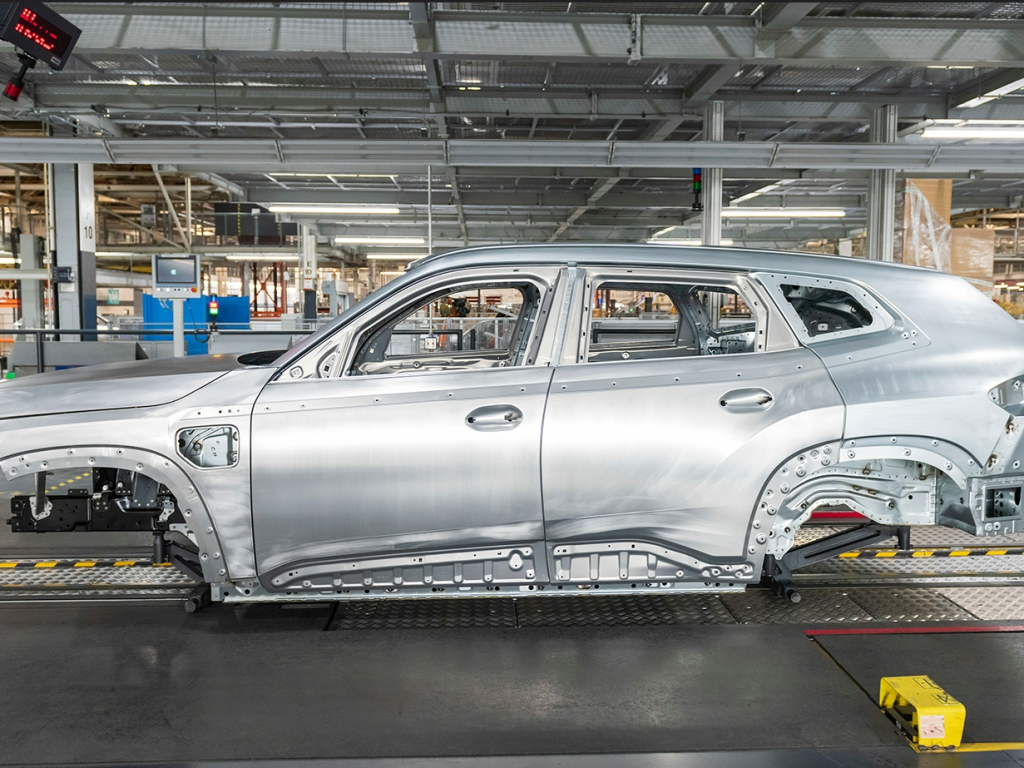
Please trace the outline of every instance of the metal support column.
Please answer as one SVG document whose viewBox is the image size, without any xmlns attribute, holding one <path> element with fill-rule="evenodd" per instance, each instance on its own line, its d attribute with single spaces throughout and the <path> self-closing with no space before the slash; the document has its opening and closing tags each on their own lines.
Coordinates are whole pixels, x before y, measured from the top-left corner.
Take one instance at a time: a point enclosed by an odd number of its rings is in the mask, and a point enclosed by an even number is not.
<svg viewBox="0 0 1024 768">
<path fill-rule="evenodd" d="M 22 280 L 19 284 L 19 292 L 21 304 L 21 310 L 22 328 L 43 328 L 45 324 L 45 304 L 44 300 L 45 286 L 45 280 Z M 18 238 L 18 250 L 21 262 L 20 269 L 27 270 L 39 270 L 44 268 L 43 256 L 44 242 L 40 237 L 30 234 L 21 233 Z"/>
<path fill-rule="evenodd" d="M 703 245 L 721 245 L 722 227 L 723 168 L 704 168 L 702 182 L 703 207 L 701 236 Z M 704 141 L 715 141 L 720 142 L 724 140 L 724 101 L 714 101 L 707 104 L 704 111 Z"/>
<path fill-rule="evenodd" d="M 300 269 L 302 277 L 303 313 L 303 320 L 315 322 L 317 318 L 317 236 L 315 227 L 304 224 L 300 226 Z"/>
<path fill-rule="evenodd" d="M 57 286 L 57 328 L 96 329 L 95 197 L 92 164 L 51 164 L 49 170 L 53 193 L 56 260 L 55 267 L 60 276 Z M 95 336 L 85 335 L 82 340 L 95 340 Z M 78 337 L 68 337 L 62 340 L 76 341 Z"/>
<path fill-rule="evenodd" d="M 186 351 L 184 331 L 184 305 L 185 299 L 171 298 L 170 302 L 172 306 L 172 330 L 173 352 L 173 357 L 182 357 L 186 356 Z"/>
<path fill-rule="evenodd" d="M 867 203 L 867 255 L 869 259 L 889 262 L 893 261 L 895 231 L 895 170 L 870 170 Z M 896 142 L 897 126 L 897 105 L 884 105 L 874 110 L 871 121 L 870 132 L 870 142 L 875 143 L 892 143 Z"/>
</svg>

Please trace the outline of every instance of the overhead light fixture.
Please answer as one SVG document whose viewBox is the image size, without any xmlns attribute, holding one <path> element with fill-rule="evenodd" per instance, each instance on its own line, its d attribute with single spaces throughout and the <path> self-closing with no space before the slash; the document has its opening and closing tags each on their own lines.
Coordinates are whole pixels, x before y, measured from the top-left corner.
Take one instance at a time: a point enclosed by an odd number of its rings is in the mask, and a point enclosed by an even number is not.
<svg viewBox="0 0 1024 768">
<path fill-rule="evenodd" d="M 14 266 L 19 265 L 22 263 L 21 259 L 16 259 L 12 257 L 0 257 L 0 265 L 7 265 Z"/>
<path fill-rule="evenodd" d="M 1018 140 L 1024 138 L 1024 128 L 975 127 L 969 126 L 962 127 L 930 127 L 925 129 L 922 134 L 922 138 L 945 139 L 980 139 L 1003 140 Z"/>
<path fill-rule="evenodd" d="M 1024 87 L 1024 77 L 1014 81 L 956 105 L 956 108 L 971 108 L 976 107 L 1018 90 Z"/>
<path fill-rule="evenodd" d="M 425 257 L 430 254 L 421 254 L 399 253 L 392 254 L 384 253 L 371 253 L 366 255 L 366 260 L 417 260 Z"/>
<path fill-rule="evenodd" d="M 393 178 L 395 174 L 371 174 L 349 173 L 307 173 L 285 172 L 271 172 L 265 175 L 272 177 L 325 178 Z"/>
<path fill-rule="evenodd" d="M 661 244 L 687 246 L 700 246 L 704 243 L 698 238 L 682 238 L 676 239 L 666 238 L 664 239 L 651 239 L 646 242 L 649 244 Z M 719 244 L 723 246 L 729 246 L 733 245 L 734 241 L 728 238 L 723 238 Z"/>
<path fill-rule="evenodd" d="M 819 208 L 757 208 L 727 207 L 722 209 L 721 214 L 723 218 L 783 218 L 787 219 L 796 218 L 842 218 L 846 216 L 845 210 L 841 209 Z"/>
<path fill-rule="evenodd" d="M 262 254 L 206 254 L 204 258 L 213 259 L 222 256 L 230 261 L 260 261 L 283 262 L 297 262 L 299 258 L 298 254 L 282 255 L 260 253 Z"/>
<path fill-rule="evenodd" d="M 333 204 L 272 204 L 267 206 L 269 211 L 273 213 L 296 214 L 349 214 L 388 214 L 395 215 L 400 213 L 400 207 L 385 205 Z"/>
<path fill-rule="evenodd" d="M 405 274 L 405 270 L 401 271 L 381 271 L 378 275 L 385 276 L 397 276 Z"/>
<path fill-rule="evenodd" d="M 420 237 L 392 236 L 338 236 L 334 238 L 334 242 L 338 244 L 365 245 L 421 245 L 425 243 L 424 238 Z"/>
</svg>

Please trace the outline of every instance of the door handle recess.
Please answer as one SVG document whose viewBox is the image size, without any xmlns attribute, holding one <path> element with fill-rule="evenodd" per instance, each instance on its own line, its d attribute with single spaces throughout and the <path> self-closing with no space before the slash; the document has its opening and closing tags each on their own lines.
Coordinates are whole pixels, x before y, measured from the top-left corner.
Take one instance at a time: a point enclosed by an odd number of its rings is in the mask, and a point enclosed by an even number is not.
<svg viewBox="0 0 1024 768">
<path fill-rule="evenodd" d="M 736 412 L 746 412 L 763 411 L 770 407 L 774 401 L 772 394 L 763 388 L 744 388 L 729 391 L 720 398 L 720 405 L 728 410 Z"/>
<path fill-rule="evenodd" d="M 475 409 L 466 416 L 465 422 L 467 426 L 478 431 L 494 431 L 509 430 L 518 426 L 523 421 L 523 412 L 513 405 L 490 405 Z"/>
</svg>

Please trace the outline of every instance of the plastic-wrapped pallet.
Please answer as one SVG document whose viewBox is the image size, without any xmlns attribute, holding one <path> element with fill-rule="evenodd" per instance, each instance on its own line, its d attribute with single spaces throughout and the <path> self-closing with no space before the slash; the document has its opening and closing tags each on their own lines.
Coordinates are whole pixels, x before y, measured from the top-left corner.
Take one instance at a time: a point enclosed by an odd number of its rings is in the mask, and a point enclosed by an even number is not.
<svg viewBox="0 0 1024 768">
<path fill-rule="evenodd" d="M 991 296 L 993 289 L 993 281 L 995 238 L 995 230 L 959 228 L 952 230 L 951 251 L 951 272 L 967 280 L 985 294 Z"/>
<path fill-rule="evenodd" d="M 951 243 L 952 229 L 948 220 L 949 208 L 945 203 L 945 189 L 931 180 L 919 181 L 909 179 L 898 183 L 896 195 L 894 261 L 939 270 L 947 273 L 951 271 Z"/>
</svg>

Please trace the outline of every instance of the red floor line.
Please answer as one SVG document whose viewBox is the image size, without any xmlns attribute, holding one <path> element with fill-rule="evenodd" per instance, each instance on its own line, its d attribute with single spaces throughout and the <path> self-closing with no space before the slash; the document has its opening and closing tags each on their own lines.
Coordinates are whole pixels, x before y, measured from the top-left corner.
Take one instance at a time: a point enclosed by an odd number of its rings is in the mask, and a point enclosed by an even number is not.
<svg viewBox="0 0 1024 768">
<path fill-rule="evenodd" d="M 872 627 L 813 629 L 805 629 L 804 634 L 809 636 L 830 635 L 861 635 L 884 634 L 917 634 L 940 633 L 974 633 L 997 632 L 1024 632 L 1024 625 L 990 625 L 962 626 L 917 626 L 895 627 Z"/>
</svg>

